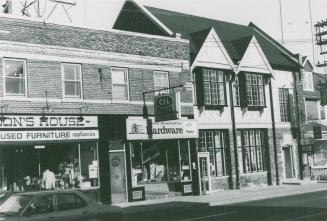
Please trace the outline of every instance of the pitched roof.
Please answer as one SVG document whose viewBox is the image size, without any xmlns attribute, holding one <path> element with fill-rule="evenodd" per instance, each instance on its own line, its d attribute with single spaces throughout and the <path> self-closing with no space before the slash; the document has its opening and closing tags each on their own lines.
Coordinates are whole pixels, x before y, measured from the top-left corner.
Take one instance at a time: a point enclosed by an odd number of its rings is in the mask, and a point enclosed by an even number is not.
<svg viewBox="0 0 327 221">
<path fill-rule="evenodd" d="M 114 28 L 132 31 L 142 31 L 150 34 L 158 34 L 158 30 L 154 33 L 154 29 L 147 28 L 143 26 L 136 27 L 133 23 L 136 24 L 135 21 L 130 21 L 121 18 L 127 18 L 129 13 L 134 16 L 151 12 L 150 13 L 162 24 L 158 24 L 153 18 L 151 21 L 151 25 L 157 23 L 157 26 L 164 26 L 174 33 L 180 33 L 182 38 L 189 39 L 191 46 L 191 50 L 198 48 L 199 42 L 206 38 L 208 33 L 207 30 L 214 28 L 232 60 L 236 63 L 241 60 L 245 51 L 243 44 L 249 43 L 248 40 L 255 36 L 258 41 L 268 60 L 272 67 L 278 69 L 297 69 L 300 67 L 295 56 L 280 44 L 253 24 L 252 23 L 248 26 L 202 17 L 171 11 L 161 9 L 147 6 L 141 6 L 146 9 L 146 12 L 140 8 L 131 12 L 130 8 L 125 8 L 129 5 L 133 4 L 137 5 L 134 1 L 127 0 L 120 13 L 113 28 Z M 162 35 L 170 36 L 172 35 L 167 32 Z M 194 51 L 192 52 L 196 54 L 198 52 Z M 126 24 L 118 24 L 123 22 Z M 129 21 L 129 25 L 125 23 Z"/>
</svg>

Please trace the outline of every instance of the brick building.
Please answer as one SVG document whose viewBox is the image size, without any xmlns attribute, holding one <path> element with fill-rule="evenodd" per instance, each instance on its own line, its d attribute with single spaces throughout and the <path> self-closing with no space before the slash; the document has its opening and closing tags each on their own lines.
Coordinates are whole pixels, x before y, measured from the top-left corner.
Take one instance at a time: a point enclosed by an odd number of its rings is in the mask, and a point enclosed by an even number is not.
<svg viewBox="0 0 327 221">
<path fill-rule="evenodd" d="M 200 192 L 208 193 L 223 189 L 228 189 L 261 185 L 270 185 L 301 178 L 299 150 L 299 140 L 297 122 L 298 115 L 297 100 L 300 99 L 295 88 L 302 65 L 297 56 L 293 54 L 251 22 L 248 26 L 230 23 L 202 17 L 140 5 L 133 1 L 126 1 L 114 25 L 114 29 L 130 31 L 174 38 L 188 39 L 190 43 L 190 65 L 193 77 L 194 95 L 194 119 L 198 120 L 199 132 L 199 138 L 197 144 L 197 155 Z"/>
<path fill-rule="evenodd" d="M 300 99 L 298 103 L 299 107 L 299 123 L 300 135 L 299 140 L 301 144 L 302 166 L 303 177 L 306 179 L 326 179 L 326 161 L 327 157 L 326 152 L 326 132 L 327 128 L 326 115 L 326 91 L 327 75 L 316 72 L 310 60 L 306 57 L 301 57 L 300 55 L 299 59 L 302 63 L 304 68 L 299 76 L 299 80 L 297 83 L 297 88 Z"/>
<path fill-rule="evenodd" d="M 0 129 L 0 142 L 1 190 L 23 191 L 53 188 L 79 188 L 99 198 L 103 202 L 120 202 L 144 198 L 144 186 L 132 191 L 140 176 L 149 182 L 160 178 L 169 180 L 172 187 L 164 194 L 183 194 L 183 180 L 187 184 L 188 192 L 192 192 L 192 177 L 190 153 L 195 151 L 193 138 L 197 136 L 196 123 L 190 119 L 193 115 L 192 87 L 189 64 L 189 44 L 188 40 L 113 30 L 106 31 L 80 27 L 58 25 L 36 20 L 25 20 L 3 15 L 0 19 L 0 76 L 0 100 L 1 108 Z M 180 114 L 182 118 L 171 125 L 152 124 L 152 128 L 172 127 L 184 131 L 194 129 L 189 136 L 185 135 L 182 139 L 169 131 L 162 137 L 137 137 L 137 130 L 132 132 L 137 138 L 137 142 L 127 140 L 129 128 L 125 125 L 144 127 L 143 110 L 146 106 L 150 116 L 145 123 L 152 122 L 154 93 L 142 93 L 183 84 L 173 90 L 179 94 L 181 105 Z M 169 168 L 151 163 L 156 156 L 163 161 L 163 152 L 166 160 L 170 164 Z M 42 181 L 46 168 L 56 176 L 55 181 Z M 147 156 L 141 155 L 140 151 L 146 152 Z M 144 169 L 148 174 L 142 174 Z M 136 162 L 142 158 L 142 162 Z"/>
</svg>

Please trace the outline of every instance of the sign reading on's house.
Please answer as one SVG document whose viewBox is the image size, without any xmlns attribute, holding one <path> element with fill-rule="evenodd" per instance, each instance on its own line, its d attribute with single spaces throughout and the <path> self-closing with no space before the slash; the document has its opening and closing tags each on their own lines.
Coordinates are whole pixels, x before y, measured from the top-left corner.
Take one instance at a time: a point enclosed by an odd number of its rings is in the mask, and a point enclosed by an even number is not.
<svg viewBox="0 0 327 221">
<path fill-rule="evenodd" d="M 155 120 L 156 122 L 163 121 L 174 120 L 178 119 L 179 113 L 179 95 L 176 93 L 164 93 L 166 94 L 161 94 L 154 97 L 154 110 Z"/>
<path fill-rule="evenodd" d="M 187 119 L 182 120 L 155 122 L 151 119 L 136 119 L 131 118 L 126 120 L 127 134 L 127 140 L 136 140 L 159 139 L 169 139 L 198 138 L 198 129 L 196 121 Z"/>
<path fill-rule="evenodd" d="M 40 120 L 42 116 L 35 116 L 21 115 L 17 116 L 11 115 L 6 115 L 4 120 L 0 121 L 0 143 L 12 142 L 15 141 L 22 142 L 49 141 L 53 141 L 84 140 L 95 140 L 99 139 L 98 125 L 98 121 L 97 116 L 83 116 L 82 118 L 79 116 L 45 116 L 45 121 Z"/>
<path fill-rule="evenodd" d="M 10 115 L 6 115 L 3 121 L 0 121 L 0 128 L 14 128 L 18 129 L 23 128 L 87 128 L 98 127 L 98 121 L 96 116 L 83 116 L 83 120 L 81 121 L 78 116 L 45 116 L 45 121 L 41 121 L 41 116 L 26 116 L 22 115 L 16 116 Z"/>
</svg>

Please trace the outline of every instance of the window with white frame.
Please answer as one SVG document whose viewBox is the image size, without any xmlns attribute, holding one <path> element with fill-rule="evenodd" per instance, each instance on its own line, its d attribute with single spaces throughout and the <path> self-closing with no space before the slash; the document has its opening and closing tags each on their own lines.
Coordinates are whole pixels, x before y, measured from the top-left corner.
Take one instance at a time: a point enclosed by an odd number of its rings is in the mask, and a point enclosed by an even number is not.
<svg viewBox="0 0 327 221">
<path fill-rule="evenodd" d="M 260 107 L 265 106 L 265 98 L 264 89 L 263 76 L 258 74 L 252 74 L 248 73 L 246 76 L 246 83 L 247 89 L 246 87 L 247 97 L 247 106 L 250 107 Z"/>
<path fill-rule="evenodd" d="M 266 135 L 265 134 L 266 132 L 262 129 L 245 129 L 237 131 L 238 141 L 238 157 L 240 168 L 241 173 L 250 173 L 257 172 L 265 170 L 265 155 L 266 143 L 265 139 Z"/>
<path fill-rule="evenodd" d="M 24 60 L 12 59 L 5 59 L 3 60 L 4 64 L 4 73 L 5 91 L 5 95 L 16 96 L 26 96 L 26 61 Z"/>
<path fill-rule="evenodd" d="M 224 76 L 224 72 L 220 70 L 210 69 L 203 69 L 203 77 L 204 97 L 204 101 L 205 105 L 224 105 L 226 104 L 225 99 L 225 87 Z"/>
<path fill-rule="evenodd" d="M 211 176 L 223 176 L 227 175 L 226 160 L 227 162 L 226 155 L 226 136 L 228 136 L 227 132 L 223 131 L 215 130 L 200 130 L 199 133 L 199 151 L 202 152 L 209 152 L 210 162 L 210 172 Z"/>
<path fill-rule="evenodd" d="M 306 116 L 306 120 L 318 120 L 319 118 L 320 107 L 318 100 L 305 100 L 305 108 Z"/>
<path fill-rule="evenodd" d="M 114 100 L 129 100 L 129 93 L 128 74 L 128 69 L 126 68 L 113 68 L 111 69 L 112 81 L 112 96 Z"/>
<path fill-rule="evenodd" d="M 320 103 L 320 118 L 321 120 L 325 120 L 326 118 L 326 111 L 325 107 L 327 106 L 322 106 Z"/>
<path fill-rule="evenodd" d="M 312 72 L 310 72 L 304 71 L 303 74 L 303 89 L 309 91 L 313 91 L 313 76 Z"/>
<path fill-rule="evenodd" d="M 160 90 L 162 89 L 169 88 L 169 73 L 164 71 L 154 71 L 154 90 Z M 164 90 L 159 92 L 156 94 L 163 92 L 168 92 L 168 90 Z"/>
<path fill-rule="evenodd" d="M 67 98 L 82 98 L 82 82 L 81 69 L 81 65 L 77 64 L 62 64 L 63 78 L 63 85 L 64 97 Z"/>
</svg>

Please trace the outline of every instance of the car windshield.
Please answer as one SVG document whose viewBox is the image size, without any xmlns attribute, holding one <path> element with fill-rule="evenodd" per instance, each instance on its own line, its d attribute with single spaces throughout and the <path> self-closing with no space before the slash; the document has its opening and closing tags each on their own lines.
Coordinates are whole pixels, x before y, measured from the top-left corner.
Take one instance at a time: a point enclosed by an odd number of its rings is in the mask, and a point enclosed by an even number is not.
<svg viewBox="0 0 327 221">
<path fill-rule="evenodd" d="M 22 195 L 14 195 L 16 196 L 11 196 L 0 205 L 0 214 L 13 215 L 19 214 L 26 206 L 30 201 L 32 198 L 32 196 Z"/>
</svg>

